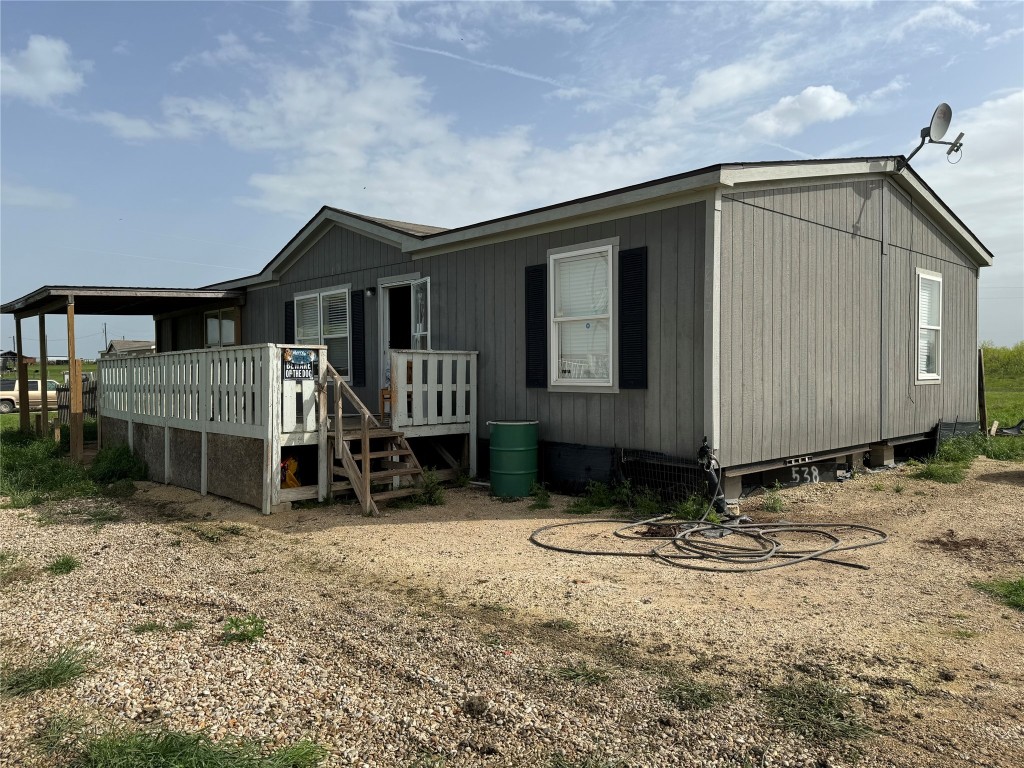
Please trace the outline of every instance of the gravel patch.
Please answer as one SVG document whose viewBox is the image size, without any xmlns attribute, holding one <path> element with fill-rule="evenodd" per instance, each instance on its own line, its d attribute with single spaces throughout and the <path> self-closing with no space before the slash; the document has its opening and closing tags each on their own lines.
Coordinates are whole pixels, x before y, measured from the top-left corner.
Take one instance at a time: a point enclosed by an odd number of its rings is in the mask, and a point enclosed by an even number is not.
<svg viewBox="0 0 1024 768">
<path fill-rule="evenodd" d="M 50 765 L 28 742 L 45 720 L 57 714 L 257 739 L 276 747 L 309 738 L 328 748 L 327 766 L 547 766 L 557 755 L 579 764 L 587 757 L 618 759 L 626 766 L 1016 766 L 1024 764 L 1024 617 L 969 587 L 971 581 L 1020 573 L 1024 556 L 1024 487 L 996 480 L 1020 466 L 979 459 L 960 487 L 912 480 L 902 471 L 783 491 L 783 517 L 798 522 L 841 519 L 879 526 L 892 534 L 890 543 L 851 556 L 872 568 L 866 572 L 812 563 L 751 576 L 695 574 L 644 560 L 574 557 L 542 550 L 526 542 L 532 529 L 569 518 L 559 497 L 552 510 L 530 511 L 526 502 L 501 503 L 473 490 L 448 491 L 445 507 L 393 511 L 381 519 L 362 518 L 349 506 L 319 507 L 266 518 L 230 502 L 144 482 L 130 501 L 67 501 L 64 512 L 99 503 L 116 506 L 124 518 L 97 526 L 67 514 L 40 526 L 31 510 L 0 510 L 0 550 L 16 552 L 20 576 L 0 587 L 0 662 L 6 665 L 73 644 L 96 652 L 96 669 L 65 688 L 0 700 L 0 765 Z M 790 680 L 817 679 L 852 693 L 851 711 L 875 732 L 855 743 L 813 743 L 784 729 L 766 707 L 763 692 Z M 709 709 L 681 709 L 661 694 L 673 679 L 694 681 L 725 692 Z M 263 618 L 266 633 L 250 642 L 222 642 L 226 619 L 244 616 Z M 75 556 L 83 566 L 57 578 L 44 565 L 63 553 Z M 567 666 L 606 673 L 607 681 L 566 679 Z M 935 545 L 939 541 L 977 539 L 986 545 Z M 755 497 L 742 510 L 761 519 Z M 163 629 L 133 632 L 150 621 Z"/>
</svg>

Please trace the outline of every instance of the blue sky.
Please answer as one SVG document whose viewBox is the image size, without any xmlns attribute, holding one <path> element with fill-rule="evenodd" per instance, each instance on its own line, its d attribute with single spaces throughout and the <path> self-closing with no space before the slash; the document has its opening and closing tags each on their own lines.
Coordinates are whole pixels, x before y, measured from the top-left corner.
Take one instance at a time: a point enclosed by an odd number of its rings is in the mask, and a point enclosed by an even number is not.
<svg viewBox="0 0 1024 768">
<path fill-rule="evenodd" d="M 954 107 L 951 133 L 966 131 L 962 161 L 953 167 L 939 147 L 927 147 L 913 160 L 916 169 L 998 257 L 981 279 L 980 336 L 1006 345 L 1024 338 L 1024 10 L 1022 2 L 646 3 L 70 3 L 6 1 L 0 4 L 2 71 L 0 230 L 0 294 L 5 302 L 47 283 L 191 287 L 252 273 L 264 265 L 324 203 L 372 215 L 446 226 L 470 223 L 719 162 L 908 153 L 940 100 Z M 77 322 L 80 355 L 102 348 L 102 321 L 111 337 L 152 338 L 148 318 L 82 318 Z M 50 354 L 67 350 L 62 317 L 48 320 Z M 3 316 L 0 346 L 10 346 L 14 320 Z M 29 353 L 37 347 L 35 323 L 25 331 Z"/>
</svg>

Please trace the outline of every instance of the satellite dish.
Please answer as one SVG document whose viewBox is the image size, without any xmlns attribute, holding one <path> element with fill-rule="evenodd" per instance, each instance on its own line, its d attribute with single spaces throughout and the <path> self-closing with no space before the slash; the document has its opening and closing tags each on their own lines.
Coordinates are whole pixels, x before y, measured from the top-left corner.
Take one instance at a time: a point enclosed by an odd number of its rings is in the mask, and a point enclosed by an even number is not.
<svg viewBox="0 0 1024 768">
<path fill-rule="evenodd" d="M 920 144 L 904 159 L 898 159 L 896 165 L 896 172 L 901 172 L 926 143 L 948 145 L 947 157 L 961 153 L 964 132 L 960 133 L 953 142 L 941 141 L 948 130 L 952 119 L 952 109 L 947 103 L 942 102 L 935 109 L 929 125 L 920 131 Z"/>
<path fill-rule="evenodd" d="M 950 106 L 946 103 L 940 103 L 934 112 L 930 123 L 928 137 L 933 141 L 937 142 L 941 140 L 947 131 L 951 122 L 952 116 L 952 111 Z"/>
</svg>

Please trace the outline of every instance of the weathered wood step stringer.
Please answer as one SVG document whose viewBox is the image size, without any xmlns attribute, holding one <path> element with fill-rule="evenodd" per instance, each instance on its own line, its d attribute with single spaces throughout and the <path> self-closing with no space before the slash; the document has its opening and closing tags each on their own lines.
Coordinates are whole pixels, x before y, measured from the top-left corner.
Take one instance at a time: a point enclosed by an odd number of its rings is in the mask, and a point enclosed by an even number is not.
<svg viewBox="0 0 1024 768">
<path fill-rule="evenodd" d="M 387 499 L 416 494 L 423 483 L 423 470 L 403 433 L 383 426 L 330 364 L 326 367 L 335 387 L 334 427 L 333 432 L 334 454 L 333 477 L 348 480 L 365 514 L 375 515 L 379 512 L 375 499 Z M 359 428 L 346 428 L 344 406 L 346 399 L 354 409 L 359 421 Z"/>
</svg>

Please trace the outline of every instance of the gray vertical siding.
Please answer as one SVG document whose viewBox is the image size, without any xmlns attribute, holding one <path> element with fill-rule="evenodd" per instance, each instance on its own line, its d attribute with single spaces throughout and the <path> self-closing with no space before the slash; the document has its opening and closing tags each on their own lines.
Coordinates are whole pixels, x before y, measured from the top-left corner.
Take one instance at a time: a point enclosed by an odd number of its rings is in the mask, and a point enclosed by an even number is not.
<svg viewBox="0 0 1024 768">
<path fill-rule="evenodd" d="M 885 409 L 883 437 L 894 437 L 928 431 L 939 421 L 977 421 L 977 267 L 944 236 L 925 214 L 891 184 L 887 184 L 885 197 L 890 251 L 884 275 L 886 321 L 893 328 L 883 341 Z M 917 286 L 916 271 L 920 268 L 942 274 L 941 384 L 916 384 L 917 338 Z"/>
<path fill-rule="evenodd" d="M 277 285 L 249 290 L 243 313 L 243 342 L 284 341 L 283 306 L 295 293 L 349 282 L 354 290 L 374 285 L 379 277 L 417 272 L 431 277 L 432 346 L 436 349 L 478 350 L 479 426 L 481 436 L 487 436 L 486 421 L 498 419 L 538 419 L 543 440 L 651 450 L 693 458 L 705 429 L 703 422 L 703 305 L 705 203 L 698 203 L 412 260 L 395 248 L 336 226 L 330 229 L 283 273 Z M 606 394 L 555 393 L 525 387 L 525 267 L 546 262 L 548 249 L 617 236 L 622 249 L 648 246 L 648 328 L 649 389 Z M 378 299 L 366 300 L 367 386 L 358 393 L 369 404 L 377 403 L 379 342 Z"/>
<path fill-rule="evenodd" d="M 881 179 L 723 195 L 721 243 L 721 460 L 726 467 L 848 447 L 928 431 L 940 420 L 976 419 L 977 270 L 926 214 Z M 915 386 L 916 344 L 916 270 L 919 266 L 943 274 L 942 384 Z M 883 258 L 883 236 L 889 244 Z"/>
</svg>

